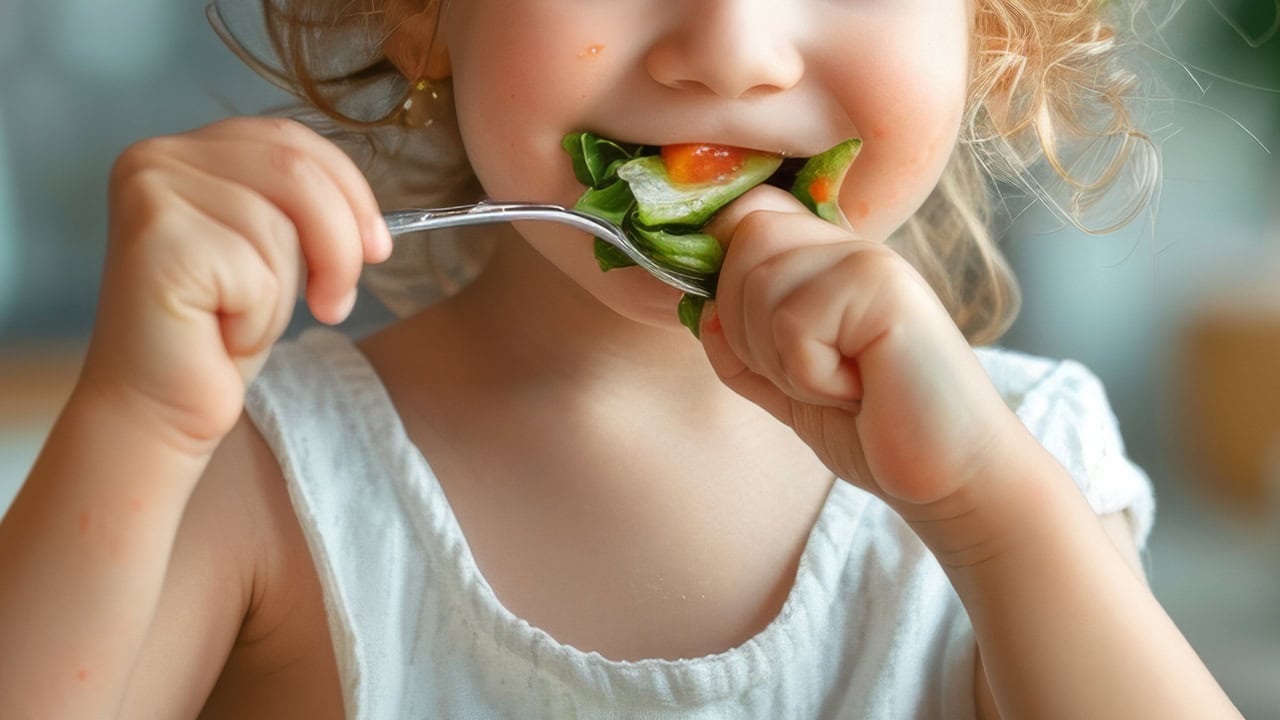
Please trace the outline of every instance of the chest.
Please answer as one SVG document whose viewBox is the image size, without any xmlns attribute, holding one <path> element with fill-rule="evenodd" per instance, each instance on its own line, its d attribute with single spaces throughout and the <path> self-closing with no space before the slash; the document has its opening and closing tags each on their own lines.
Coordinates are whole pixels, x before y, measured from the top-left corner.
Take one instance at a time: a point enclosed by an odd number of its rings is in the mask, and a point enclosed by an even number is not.
<svg viewBox="0 0 1280 720">
<path fill-rule="evenodd" d="M 729 461 L 693 471 L 674 460 L 620 462 L 586 457 L 567 465 L 461 463 L 440 462 L 439 479 L 480 574 L 506 609 L 565 644 L 615 660 L 700 657 L 738 646 L 768 626 L 788 598 L 802 553 L 833 481 L 824 472 L 808 467 L 793 473 L 756 472 Z"/>
</svg>

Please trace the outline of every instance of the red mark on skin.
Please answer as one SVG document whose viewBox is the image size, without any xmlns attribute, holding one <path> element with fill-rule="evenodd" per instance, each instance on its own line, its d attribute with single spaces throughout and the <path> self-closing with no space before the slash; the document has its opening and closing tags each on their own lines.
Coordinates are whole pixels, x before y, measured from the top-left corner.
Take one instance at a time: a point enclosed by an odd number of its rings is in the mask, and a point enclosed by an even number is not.
<svg viewBox="0 0 1280 720">
<path fill-rule="evenodd" d="M 874 127 L 871 129 L 871 133 L 874 138 L 882 140 L 888 136 L 888 132 L 885 128 L 881 127 Z"/>
<path fill-rule="evenodd" d="M 129 507 L 133 512 L 137 513 L 142 511 L 143 507 L 143 503 L 140 499 L 136 498 L 132 498 L 129 503 Z"/>
<path fill-rule="evenodd" d="M 580 59 L 593 59 L 599 57 L 604 50 L 606 46 L 598 44 L 592 44 L 576 55 Z"/>
<path fill-rule="evenodd" d="M 91 525 L 91 517 L 89 511 L 84 511 L 79 515 L 78 524 L 79 531 L 82 536 L 85 535 L 89 532 Z"/>
<path fill-rule="evenodd" d="M 89 676 L 89 672 L 86 668 L 82 668 L 77 671 L 76 676 L 77 680 L 81 682 L 85 682 Z"/>
<path fill-rule="evenodd" d="M 855 207 L 855 216 L 861 219 L 867 217 L 870 212 L 869 205 L 864 201 L 860 201 Z"/>
</svg>

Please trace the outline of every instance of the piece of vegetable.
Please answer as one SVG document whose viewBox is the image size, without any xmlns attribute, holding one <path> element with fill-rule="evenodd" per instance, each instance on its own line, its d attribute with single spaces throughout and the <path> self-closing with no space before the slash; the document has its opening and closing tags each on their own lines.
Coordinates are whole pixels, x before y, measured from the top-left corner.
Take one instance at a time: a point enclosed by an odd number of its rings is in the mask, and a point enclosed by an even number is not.
<svg viewBox="0 0 1280 720">
<path fill-rule="evenodd" d="M 692 185 L 720 182 L 729 178 L 741 168 L 755 151 L 731 146 L 707 144 L 684 143 L 662 146 L 660 154 L 667 174 L 674 183 Z"/>
<path fill-rule="evenodd" d="M 791 192 L 812 211 L 823 219 L 840 225 L 842 214 L 838 202 L 843 180 L 861 147 L 861 141 L 857 139 L 848 139 L 809 159 L 796 176 Z"/>
<path fill-rule="evenodd" d="M 779 155 L 725 145 L 705 144 L 677 144 L 660 148 L 616 142 L 585 132 L 567 134 L 561 144 L 571 157 L 576 178 L 588 188 L 574 208 L 615 222 L 657 263 L 712 278 L 719 270 L 723 257 L 719 243 L 701 230 L 718 210 L 763 182 L 781 182 L 783 158 Z M 807 160 L 787 189 L 817 215 L 833 223 L 842 222 L 838 201 L 842 182 L 861 145 L 861 141 L 851 138 Z M 685 294 L 677 309 L 681 322 L 697 336 L 704 298 Z M 605 271 L 635 264 L 626 255 L 599 239 L 594 246 L 597 263 Z"/>
<path fill-rule="evenodd" d="M 617 166 L 617 174 L 630 188 L 637 201 L 637 218 L 639 222 L 652 227 L 675 225 L 701 227 L 722 207 L 770 177 L 782 163 L 782 156 L 753 153 L 743 157 L 742 162 L 730 173 L 721 175 L 710 181 L 693 184 L 678 182 L 669 174 L 663 158 L 659 156 L 639 157 Z"/>
</svg>

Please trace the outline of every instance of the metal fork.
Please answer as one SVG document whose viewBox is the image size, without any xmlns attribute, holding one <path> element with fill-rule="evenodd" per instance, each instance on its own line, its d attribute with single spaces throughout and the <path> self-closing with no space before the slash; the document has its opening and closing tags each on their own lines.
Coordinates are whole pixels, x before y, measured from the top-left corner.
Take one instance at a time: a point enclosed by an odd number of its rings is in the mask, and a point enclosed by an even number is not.
<svg viewBox="0 0 1280 720">
<path fill-rule="evenodd" d="M 690 294 L 706 298 L 713 296 L 715 278 L 681 271 L 661 265 L 648 256 L 614 223 L 586 213 L 551 204 L 482 201 L 478 203 L 451 207 L 426 209 L 407 209 L 387 212 L 383 215 L 392 236 L 396 236 L 412 232 L 462 226 L 532 220 L 558 222 L 588 233 L 611 245 L 662 282 Z"/>
</svg>

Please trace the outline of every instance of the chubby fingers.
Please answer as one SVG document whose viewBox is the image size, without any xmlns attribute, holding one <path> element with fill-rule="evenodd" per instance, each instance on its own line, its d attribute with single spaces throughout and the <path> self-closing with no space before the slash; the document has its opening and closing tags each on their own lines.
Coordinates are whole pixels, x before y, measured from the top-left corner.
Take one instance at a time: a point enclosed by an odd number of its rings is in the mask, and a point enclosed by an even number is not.
<svg viewBox="0 0 1280 720">
<path fill-rule="evenodd" d="M 352 161 L 339 148 L 300 124 L 286 120 L 254 118 L 233 118 L 207 126 L 191 134 L 196 143 L 183 145 L 177 153 L 200 156 L 182 158 L 211 175 L 227 178 L 254 177 L 250 187 L 278 208 L 296 227 L 298 240 L 307 271 L 306 299 L 316 318 L 333 323 L 345 318 L 355 300 L 356 284 L 364 262 L 383 262 L 391 253 L 391 240 L 371 189 Z"/>
<path fill-rule="evenodd" d="M 846 273 L 832 272 L 859 251 L 884 249 L 856 238 L 849 229 L 820 220 L 790 195 L 766 186 L 752 191 L 724 211 L 708 229 L 728 246 L 715 301 L 704 313 L 703 339 L 710 361 L 727 385 L 761 403 L 760 380 L 766 381 L 793 399 L 813 405 L 852 407 L 861 396 L 861 383 L 856 364 L 838 347 L 850 303 L 856 301 Z M 754 392 L 744 392 L 749 385 L 757 387 Z"/>
</svg>

